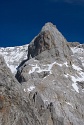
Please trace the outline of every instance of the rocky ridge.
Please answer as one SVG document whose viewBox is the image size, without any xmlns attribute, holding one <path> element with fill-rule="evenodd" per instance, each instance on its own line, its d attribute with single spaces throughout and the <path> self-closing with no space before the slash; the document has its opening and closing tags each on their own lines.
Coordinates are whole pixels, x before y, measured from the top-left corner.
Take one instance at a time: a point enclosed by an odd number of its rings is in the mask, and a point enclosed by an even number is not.
<svg viewBox="0 0 84 125">
<path fill-rule="evenodd" d="M 47 23 L 42 29 L 41 31 L 33 40 L 29 45 L 28 50 L 28 61 L 21 65 L 20 66 L 17 72 L 16 76 L 17 80 L 21 83 L 24 89 L 25 93 L 30 93 L 37 91 L 40 93 L 45 104 L 46 105 L 47 105 L 52 102 L 55 108 L 55 113 L 56 113 L 55 117 L 60 118 L 62 118 L 64 122 L 62 124 L 66 125 L 70 124 L 71 125 L 83 125 L 84 121 L 84 113 L 82 109 L 84 109 L 84 100 L 83 102 L 84 94 L 84 90 L 83 86 L 84 82 L 84 68 L 81 61 L 74 55 L 67 41 L 54 25 L 50 23 Z"/>
<path fill-rule="evenodd" d="M 0 53 L 4 58 L 7 65 L 9 67 L 13 74 L 15 74 L 17 70 L 17 66 L 19 66 L 19 65 L 22 61 L 27 59 L 28 48 L 28 44 L 22 46 L 8 47 L 4 48 L 0 47 Z M 80 60 L 81 60 L 83 67 L 84 65 L 84 54 L 83 56 L 84 52 L 84 46 L 83 48 L 84 44 L 80 44 L 79 42 L 68 42 L 69 45 L 72 51 L 75 56 L 76 57 Z"/>
<path fill-rule="evenodd" d="M 47 125 L 49 121 L 49 124 L 56 124 L 57 121 L 58 123 L 58 124 L 62 122 L 62 119 L 55 119 L 54 107 L 52 103 L 51 102 L 48 106 L 44 106 L 44 103 L 39 93 L 37 92 L 33 93 L 29 95 L 23 91 L 23 89 L 20 83 L 18 83 L 14 76 L 12 74 L 10 70 L 5 63 L 5 62 L 2 56 L 0 56 L 0 125 Z"/>
<path fill-rule="evenodd" d="M 23 92 L 21 87 L 20 85 L 11 73 L 11 72 L 7 67 L 1 55 L 0 58 L 0 125 L 19 125 L 17 124 L 23 125 L 23 124 L 25 125 L 27 123 L 29 115 L 27 112 L 29 112 L 30 109 L 30 116 L 31 114 L 31 112 L 34 110 L 32 109 L 31 109 L 29 101 L 26 97 L 25 95 L 24 97 L 24 92 Z M 33 117 L 31 117 L 32 121 L 33 122 L 34 122 L 33 119 Z M 29 110 L 28 108 L 29 106 Z"/>
<path fill-rule="evenodd" d="M 39 124 L 48 125 L 83 125 L 84 123 L 84 111 L 83 113 L 84 105 L 84 100 L 83 102 L 84 94 L 84 75 L 83 58 L 79 58 L 81 57 L 79 56 L 84 57 L 83 54 L 78 54 L 76 53 L 80 53 L 80 50 L 76 51 L 79 45 L 76 47 L 70 47 L 69 43 L 67 41 L 54 25 L 50 23 L 47 23 L 42 29 L 40 33 L 35 37 L 29 45 L 28 48 L 28 54 L 26 54 L 28 58 L 23 57 L 23 61 L 20 64 L 17 69 L 18 70 L 16 76 L 17 80 L 20 82 L 22 90 L 23 93 L 28 96 L 31 106 L 34 107 L 33 110 L 35 112 L 34 116 L 38 115 L 37 116 L 40 122 Z M 80 45 L 82 50 L 81 53 L 83 53 L 84 50 L 82 45 Z M 22 123 L 22 125 L 25 125 L 25 123 Z M 33 120 L 35 120 L 34 118 L 33 116 Z"/>
</svg>

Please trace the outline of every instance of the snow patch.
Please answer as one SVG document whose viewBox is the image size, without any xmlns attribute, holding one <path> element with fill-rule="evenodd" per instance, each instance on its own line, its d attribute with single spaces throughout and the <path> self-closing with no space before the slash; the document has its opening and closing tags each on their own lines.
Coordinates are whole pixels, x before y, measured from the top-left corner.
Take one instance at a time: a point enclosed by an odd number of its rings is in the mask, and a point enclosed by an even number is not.
<svg viewBox="0 0 84 125">
<path fill-rule="evenodd" d="M 82 48 L 75 47 L 71 47 L 71 49 L 73 52 L 74 53 L 80 53 L 84 52 L 84 49 Z"/>
<path fill-rule="evenodd" d="M 83 67 L 84 65 L 84 48 L 81 47 L 80 49 L 77 45 L 77 47 L 71 47 L 71 49 L 75 56 L 80 60 L 81 60 Z M 80 45 L 81 45 L 81 44 L 80 43 Z"/>
<path fill-rule="evenodd" d="M 11 65 L 7 67 L 10 67 L 12 73 L 16 73 L 16 67 L 13 65 Z"/>
<path fill-rule="evenodd" d="M 33 67 L 32 68 L 29 72 L 29 74 L 30 74 L 34 72 L 36 72 L 40 73 L 44 71 L 49 71 L 51 75 L 52 73 L 52 71 L 51 70 L 54 64 L 56 64 L 60 66 L 61 67 L 64 65 L 68 66 L 66 61 L 64 64 L 60 64 L 56 62 L 53 63 L 44 65 L 41 66 L 44 68 L 39 68 L 41 67 L 36 64 L 37 65 L 28 64 Z"/>
<path fill-rule="evenodd" d="M 73 76 L 71 76 L 73 82 L 72 86 L 75 90 L 75 91 L 79 93 L 79 89 L 76 82 L 77 80 L 78 79 Z"/>
<path fill-rule="evenodd" d="M 28 88 L 26 89 L 30 92 L 33 91 L 35 88 L 35 86 L 31 85 L 33 86 L 31 86 Z"/>
<path fill-rule="evenodd" d="M 73 82 L 72 86 L 75 90 L 75 91 L 79 93 L 79 89 L 77 85 L 77 81 L 81 82 L 84 81 L 84 72 L 80 71 L 79 75 L 81 76 L 78 76 L 74 77 L 76 76 L 72 76 L 68 74 L 64 74 L 64 75 L 66 78 L 71 77 L 71 78 Z M 81 68 L 79 67 L 77 70 L 79 70 Z"/>
<path fill-rule="evenodd" d="M 84 92 L 84 89 L 82 89 L 82 92 Z"/>
<path fill-rule="evenodd" d="M 77 83 L 73 83 L 72 86 L 75 90 L 75 91 L 79 93 L 79 87 L 78 89 Z"/>
<path fill-rule="evenodd" d="M 46 79 L 47 77 L 46 76 L 42 79 Z"/>
<path fill-rule="evenodd" d="M 68 102 L 65 103 L 69 105 L 72 107 L 73 108 L 72 104 Z"/>
<path fill-rule="evenodd" d="M 65 64 L 67 68 L 68 66 L 67 61 L 66 63 L 65 61 L 64 66 Z"/>
<path fill-rule="evenodd" d="M 49 71 L 50 73 L 51 74 L 52 74 L 51 70 L 54 64 L 56 64 L 56 62 L 55 62 L 51 64 L 47 64 L 45 69 L 41 69 L 37 64 L 35 65 L 33 65 L 29 64 L 33 67 L 32 68 L 29 72 L 29 74 L 34 73 L 32 72 L 36 72 L 40 73 L 44 71 Z"/>
<path fill-rule="evenodd" d="M 61 67 L 63 66 L 63 64 L 55 63 Z"/>
<path fill-rule="evenodd" d="M 65 77 L 68 78 L 69 74 L 64 74 Z"/>
<path fill-rule="evenodd" d="M 76 70 L 78 71 L 83 70 L 81 68 L 73 64 L 72 67 Z"/>
<path fill-rule="evenodd" d="M 26 92 L 26 89 L 24 89 L 24 92 Z"/>
</svg>

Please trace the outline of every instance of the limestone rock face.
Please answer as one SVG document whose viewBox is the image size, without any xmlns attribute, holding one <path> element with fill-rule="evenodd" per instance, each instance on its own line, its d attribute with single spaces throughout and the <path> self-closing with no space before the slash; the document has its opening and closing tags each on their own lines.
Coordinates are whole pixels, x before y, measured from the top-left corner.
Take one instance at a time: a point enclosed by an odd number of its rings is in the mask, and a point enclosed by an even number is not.
<svg viewBox="0 0 84 125">
<path fill-rule="evenodd" d="M 33 44 L 32 42 L 32 46 L 30 42 L 30 45 L 28 47 L 28 60 L 30 56 L 31 54 L 31 58 L 32 57 L 36 56 L 47 49 L 50 49 L 51 47 L 51 45 L 53 41 L 53 39 L 49 31 L 42 31 L 35 39 Z"/>
<path fill-rule="evenodd" d="M 20 85 L 14 77 L 11 72 L 7 67 L 5 63 L 3 58 L 0 55 L 0 125 L 21 125 L 32 124 L 30 121 L 29 123 L 30 116 L 33 123 L 34 124 L 35 121 L 33 119 L 33 115 L 32 113 L 33 111 L 30 106 L 29 100 L 25 97 L 24 96 L 24 92 L 23 94 L 22 89 Z M 30 114 L 27 113 L 30 112 Z M 32 114 L 32 118 L 31 116 Z"/>
<path fill-rule="evenodd" d="M 64 61 L 66 58 L 66 60 L 68 59 L 72 60 L 70 59 L 71 53 L 72 53 L 68 44 L 66 40 L 62 35 L 52 23 L 47 23 L 42 29 L 40 33 L 35 37 L 33 41 L 29 44 L 28 49 L 28 59 L 35 57 L 41 53 L 45 51 L 46 51 L 45 54 L 47 55 L 42 54 L 44 55 L 42 56 L 46 56 L 46 55 L 50 57 L 52 58 L 53 55 L 55 59 L 58 59 Z M 38 56 L 39 59 L 43 59 L 44 57 L 42 58 L 41 54 L 40 57 Z"/>
<path fill-rule="evenodd" d="M 49 119 L 53 122 L 52 118 L 51 120 L 51 115 L 50 108 L 44 107 L 44 103 L 42 99 L 41 98 L 40 94 L 36 92 L 31 94 L 33 96 L 28 96 L 28 94 L 24 92 L 22 87 L 17 81 L 12 74 L 10 70 L 6 65 L 2 56 L 0 56 L 0 125 L 46 125 Z"/>
<path fill-rule="evenodd" d="M 84 68 L 84 55 L 83 57 L 84 50 L 83 45 L 78 45 L 75 47 L 71 47 L 63 36 L 52 23 L 47 23 L 42 29 L 40 33 L 35 37 L 29 45 L 28 48 L 28 55 L 25 50 L 26 50 L 27 46 L 25 46 L 25 48 L 22 53 L 22 48 L 21 51 L 21 59 L 19 58 L 18 60 L 24 60 L 21 62 L 19 62 L 19 65 L 17 68 L 17 72 L 14 78 L 11 72 L 7 67 L 5 63 L 3 58 L 0 56 L 0 125 L 83 125 L 84 123 Z M 23 58 L 27 56 L 29 58 Z M 18 64 L 18 63 L 16 59 L 16 64 Z M 13 64 L 12 61 L 11 64 Z M 17 80 L 15 78 L 16 76 Z M 18 53 L 17 56 L 18 58 Z"/>
<path fill-rule="evenodd" d="M 84 68 L 82 64 L 83 64 L 73 53 L 69 45 L 66 40 L 53 24 L 49 23 L 47 23 L 42 29 L 40 33 L 35 37 L 29 45 L 28 49 L 28 59 L 24 64 L 19 67 L 16 76 L 17 80 L 21 83 L 24 90 L 29 96 L 34 98 L 34 96 L 32 96 L 32 93 L 36 93 L 36 92 L 40 93 L 41 96 L 43 101 L 41 103 L 43 104 L 44 101 L 44 107 L 48 107 L 46 108 L 49 109 L 49 116 L 46 125 L 83 125 L 84 123 L 84 96 L 84 92 L 82 83 L 84 83 Z M 47 113 L 42 113 L 44 114 L 48 113 L 46 112 Z"/>
</svg>

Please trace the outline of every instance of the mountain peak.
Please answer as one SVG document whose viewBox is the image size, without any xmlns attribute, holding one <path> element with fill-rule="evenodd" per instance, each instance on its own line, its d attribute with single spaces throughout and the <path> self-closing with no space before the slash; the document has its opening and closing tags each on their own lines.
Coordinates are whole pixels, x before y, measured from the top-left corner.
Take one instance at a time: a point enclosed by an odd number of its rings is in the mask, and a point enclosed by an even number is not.
<svg viewBox="0 0 84 125">
<path fill-rule="evenodd" d="M 58 38 L 58 35 L 63 38 L 65 37 L 59 32 L 59 31 L 56 26 L 57 25 L 52 24 L 54 23 L 49 22 L 47 24 L 46 22 L 44 26 L 43 26 L 41 31 L 46 31 L 47 30 L 52 33 L 52 34 L 55 38 L 57 36 Z"/>
<path fill-rule="evenodd" d="M 1 102 L 0 106 L 1 116 L 2 118 L 0 122 L 1 124 L 8 125 L 14 124 L 15 125 L 26 125 L 24 124 L 33 125 L 60 125 L 58 124 L 65 125 L 83 125 L 84 123 L 84 68 L 84 45 L 80 45 L 77 43 L 68 43 L 67 41 L 54 25 L 51 23 L 46 23 L 43 27 L 41 31 L 32 41 L 29 45 L 21 46 L 22 47 L 6 48 L 0 48 L 0 53 L 2 53 L 5 57 L 5 61 L 10 65 L 7 65 L 11 68 L 15 69 L 16 65 L 18 66 L 16 76 L 15 74 L 16 79 L 12 77 L 14 77 L 10 71 L 6 68 L 7 66 L 5 66 L 3 58 L 0 57 L 0 73 L 1 89 L 0 87 L 1 93 L 0 102 Z M 26 57 L 27 53 L 28 50 L 28 57 Z M 16 81 L 17 78 L 18 82 Z M 19 66 L 17 65 L 20 64 Z"/>
<path fill-rule="evenodd" d="M 45 59 L 46 57 L 51 58 L 53 54 L 54 59 L 58 59 L 64 61 L 68 59 L 70 59 L 71 53 L 72 53 L 70 48 L 69 45 L 68 45 L 66 40 L 63 36 L 58 30 L 52 23 L 46 23 L 42 28 L 41 32 L 37 35 L 29 45 L 28 48 L 28 59 L 32 58 L 37 56 L 38 59 Z"/>
<path fill-rule="evenodd" d="M 56 29 L 56 25 L 52 24 L 54 23 L 49 22 L 45 23 L 46 24 L 42 27 L 55 27 Z"/>
</svg>

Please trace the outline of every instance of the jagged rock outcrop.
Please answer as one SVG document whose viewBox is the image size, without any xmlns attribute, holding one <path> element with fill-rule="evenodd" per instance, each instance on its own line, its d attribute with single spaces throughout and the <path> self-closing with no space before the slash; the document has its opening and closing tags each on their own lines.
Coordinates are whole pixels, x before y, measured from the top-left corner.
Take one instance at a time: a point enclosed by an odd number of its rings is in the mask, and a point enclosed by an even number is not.
<svg viewBox="0 0 84 125">
<path fill-rule="evenodd" d="M 29 101 L 24 94 L 20 85 L 16 80 L 9 69 L 7 67 L 5 63 L 3 58 L 0 55 L 0 125 L 18 125 L 35 124 L 35 120 L 37 120 L 37 124 L 39 124 L 39 122 L 36 117 L 34 121 L 33 117 L 34 119 L 33 109 L 31 109 L 30 103 Z"/>
<path fill-rule="evenodd" d="M 62 35 L 52 23 L 47 23 L 42 29 L 40 33 L 39 32 L 38 36 L 35 37 L 33 41 L 29 44 L 28 49 L 28 58 L 29 60 L 32 56 L 32 58 L 38 55 L 39 56 L 36 58 L 42 59 L 44 59 L 44 56 L 48 56 L 52 58 L 53 55 L 55 59 L 58 59 L 64 61 L 65 59 L 69 59 L 67 60 L 71 61 L 71 58 L 70 57 L 72 53 L 68 44 L 66 40 Z M 41 53 L 44 52 L 43 54 L 44 55 L 41 54 L 40 56 L 39 54 Z M 45 52 L 43 51 L 47 51 Z M 41 57 L 43 56 L 43 58 Z"/>
<path fill-rule="evenodd" d="M 70 125 L 83 125 L 84 123 L 84 110 L 83 112 L 84 106 L 84 99 L 83 101 L 84 95 L 84 90 L 81 86 L 81 82 L 82 84 L 84 80 L 84 71 L 82 63 L 78 58 L 74 56 L 72 51 L 71 50 L 69 45 L 66 40 L 53 24 L 49 23 L 47 23 L 42 29 L 39 35 L 37 35 L 29 45 L 28 56 L 28 60 L 20 67 L 18 69 L 16 76 L 17 80 L 21 83 L 24 90 L 28 95 L 31 95 L 31 93 L 36 92 L 40 93 L 41 96 L 44 103 L 49 109 L 50 118 L 46 124 L 51 125 L 59 124 Z M 53 107 L 53 111 L 56 111 L 52 113 L 51 114 L 52 111 L 50 107 Z M 61 122 L 56 122 L 59 121 Z"/>
<path fill-rule="evenodd" d="M 28 60 L 35 57 L 36 60 L 40 60 L 42 63 L 46 61 L 49 63 L 51 63 L 56 60 L 59 64 L 59 62 L 64 63 L 62 62 L 67 62 L 70 67 L 72 62 L 72 56 L 71 58 L 72 52 L 69 46 L 69 45 L 66 40 L 61 33 L 57 30 L 56 26 L 55 26 L 51 23 L 47 23 L 42 29 L 40 33 L 32 40 L 28 46 Z M 21 72 L 23 68 L 20 68 L 21 66 L 19 65 L 19 70 L 17 72 L 16 77 L 20 83 L 23 82 L 25 82 L 25 79 L 21 73 Z M 24 63 L 22 67 L 25 67 L 26 65 L 26 63 Z"/>
<path fill-rule="evenodd" d="M 45 31 L 43 31 L 35 38 L 34 42 L 30 43 L 28 47 L 28 59 L 31 57 L 29 56 L 34 57 L 36 56 L 47 49 L 50 49 L 52 45 L 52 43 L 55 44 L 53 43 L 54 41 L 52 37 L 52 36 L 48 30 Z"/>
<path fill-rule="evenodd" d="M 24 92 L 22 87 L 17 81 L 12 74 L 10 70 L 6 65 L 2 56 L 0 56 L 0 125 L 47 125 L 50 119 L 53 123 L 53 118 L 51 118 L 51 114 L 50 109 L 45 106 L 43 100 L 41 98 L 40 94 L 36 92 L 35 93 L 31 93 L 31 99 L 30 96 L 29 97 L 27 93 Z M 52 112 L 53 114 L 53 111 Z M 54 116 L 55 118 L 55 115 Z"/>
<path fill-rule="evenodd" d="M 69 47 L 75 47 L 81 44 L 78 42 L 69 42 L 67 43 L 71 46 Z"/>
<path fill-rule="evenodd" d="M 1 55 L 0 58 L 0 125 L 83 125 L 84 123 L 84 68 L 84 55 L 84 49 L 83 44 L 79 45 L 73 44 L 77 47 L 69 47 L 72 46 L 68 44 L 66 40 L 53 24 L 49 23 L 47 23 L 42 29 L 40 33 L 35 37 L 29 45 L 29 46 L 28 58 L 26 58 L 27 50 L 26 52 L 27 46 L 27 45 L 23 47 L 19 48 L 20 47 L 12 48 L 11 51 L 8 47 L 6 53 L 6 48 L 4 53 L 4 48 L 2 48 L 0 52 L 5 54 L 5 59 L 12 68 L 12 72 L 14 68 L 13 65 L 13 60 L 17 59 L 16 60 L 14 66 L 15 66 L 15 68 L 19 61 L 23 60 L 18 67 L 16 76 L 17 80 L 15 78 L 12 74 L 10 70 L 6 65 Z M 8 55 L 12 55 L 11 63 L 10 61 L 10 57 L 8 60 Z M 21 59 L 17 57 L 21 54 Z M 17 56 L 16 54 L 13 50 L 17 51 Z M 19 49 L 21 53 L 18 54 Z M 82 58 L 82 62 L 80 61 Z"/>
</svg>

